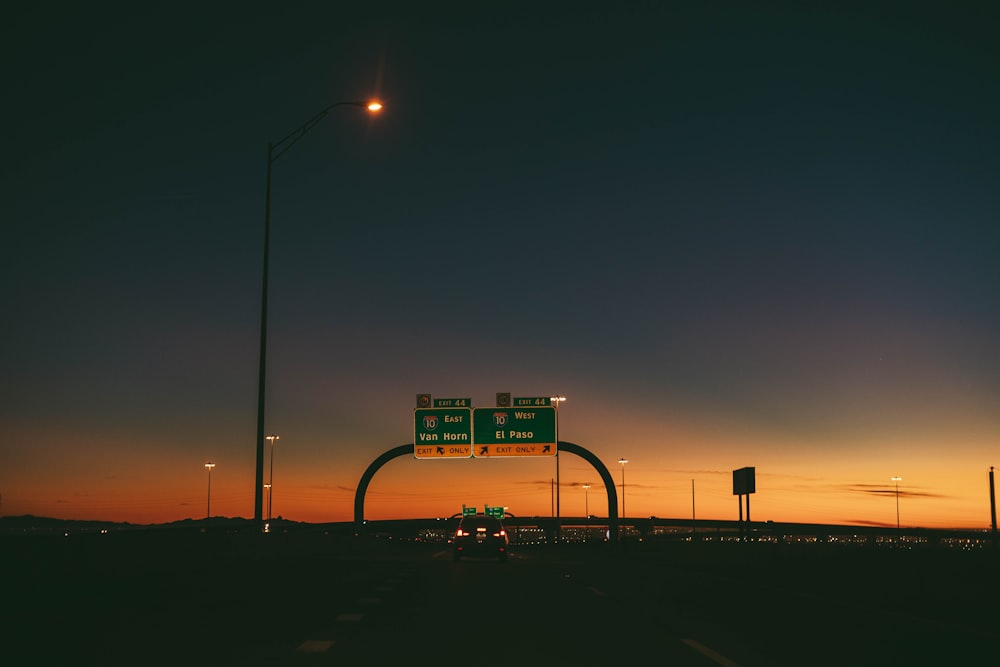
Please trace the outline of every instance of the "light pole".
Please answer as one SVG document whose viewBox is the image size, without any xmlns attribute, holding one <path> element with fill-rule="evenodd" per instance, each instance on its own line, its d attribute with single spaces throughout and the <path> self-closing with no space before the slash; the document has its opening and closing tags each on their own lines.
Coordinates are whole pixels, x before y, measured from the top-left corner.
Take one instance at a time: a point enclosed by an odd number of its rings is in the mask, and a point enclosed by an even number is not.
<svg viewBox="0 0 1000 667">
<path fill-rule="evenodd" d="M 902 478 L 898 476 L 893 476 L 891 479 L 895 484 L 896 511 L 897 517 L 897 530 L 901 529 L 900 528 L 899 509 L 899 501 L 898 482 L 902 480 Z"/>
<path fill-rule="evenodd" d="M 630 462 L 622 457 L 617 461 L 622 467 L 622 508 L 621 515 L 623 519 L 625 516 L 625 467 L 624 469 L 625 464 Z"/>
<path fill-rule="evenodd" d="M 264 484 L 264 488 L 267 494 L 267 499 L 269 509 L 270 507 L 270 502 L 271 484 Z M 266 523 L 264 529 L 266 533 L 269 529 L 269 526 Z M 270 516 L 270 509 L 269 514 Z"/>
<path fill-rule="evenodd" d="M 259 526 L 262 520 L 263 467 L 264 455 L 266 347 L 269 259 L 271 180 L 273 163 L 313 127 L 327 116 L 332 109 L 341 106 L 354 106 L 367 109 L 371 114 L 382 110 L 382 106 L 379 102 L 346 101 L 332 104 L 315 115 L 298 128 L 276 143 L 268 142 L 264 230 L 261 312 L 258 390 L 258 412 L 257 427 L 255 496 L 254 517 Z"/>
<path fill-rule="evenodd" d="M 211 473 L 216 464 L 209 462 L 204 465 L 208 472 L 208 486 L 207 501 L 206 524 L 210 518 L 210 510 L 211 488 Z"/>
<path fill-rule="evenodd" d="M 567 399 L 562 396 L 555 396 L 550 398 L 550 402 L 555 409 L 555 432 L 556 450 L 555 454 L 556 464 L 555 495 L 555 513 L 558 525 L 558 520 L 561 516 L 560 509 L 560 485 L 559 462 L 559 404 Z"/>
<path fill-rule="evenodd" d="M 581 486 L 585 491 L 585 518 L 589 519 L 589 488 L 592 486 L 588 483 L 586 483 Z"/>
<path fill-rule="evenodd" d="M 270 523 L 272 514 L 271 512 L 273 493 L 273 470 L 274 448 L 275 441 L 280 439 L 279 435 L 272 434 L 265 437 L 270 441 L 270 465 L 269 480 L 267 486 L 269 490 L 268 497 L 267 518 Z"/>
</svg>

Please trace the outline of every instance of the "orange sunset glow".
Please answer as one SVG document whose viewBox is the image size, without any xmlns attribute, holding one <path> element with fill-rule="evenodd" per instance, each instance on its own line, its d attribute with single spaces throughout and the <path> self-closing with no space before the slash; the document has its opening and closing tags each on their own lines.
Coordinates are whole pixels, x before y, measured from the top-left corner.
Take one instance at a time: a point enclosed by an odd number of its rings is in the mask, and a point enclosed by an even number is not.
<svg viewBox="0 0 1000 667">
<path fill-rule="evenodd" d="M 775 433 L 753 433 L 652 419 L 629 405 L 614 407 L 569 399 L 560 412 L 560 438 L 586 447 L 601 458 L 613 479 L 621 503 L 623 467 L 615 462 L 624 455 L 625 513 L 632 517 L 736 519 L 740 508 L 732 490 L 732 469 L 748 465 L 756 467 L 756 493 L 751 496 L 751 519 L 763 521 L 894 526 L 896 519 L 895 475 L 901 476 L 898 495 L 902 525 L 936 528 L 988 528 L 990 519 L 988 475 L 992 443 L 966 435 L 959 458 L 937 436 L 915 433 L 889 441 L 860 440 L 837 447 L 823 440 L 813 443 Z M 4 488 L 5 513 L 150 524 L 206 516 L 208 475 L 199 459 L 166 458 L 152 470 L 147 463 L 152 453 L 170 449 L 170 441 L 150 444 L 84 436 L 62 457 L 43 466 L 30 467 Z M 548 456 L 495 459 L 419 460 L 409 456 L 395 458 L 375 474 L 365 498 L 365 519 L 447 517 L 467 506 L 500 505 L 517 516 L 553 516 L 557 499 L 561 517 L 583 517 L 585 504 L 594 516 L 607 516 L 607 491 L 597 472 L 582 458 L 564 451 L 559 460 L 560 492 L 555 498 L 556 459 Z M 378 427 L 382 442 L 363 445 L 332 439 L 327 444 L 291 429 L 275 443 L 272 515 L 303 522 L 352 521 L 356 486 L 368 465 L 386 450 L 413 440 L 405 405 Z M 213 516 L 252 517 L 253 449 L 235 442 L 199 442 L 206 460 L 213 460 L 211 502 Z M 399 427 L 395 440 L 390 439 L 388 424 Z M 620 422 L 601 419 L 601 414 L 614 414 Z M 29 450 L 19 454 L 30 461 Z"/>
</svg>

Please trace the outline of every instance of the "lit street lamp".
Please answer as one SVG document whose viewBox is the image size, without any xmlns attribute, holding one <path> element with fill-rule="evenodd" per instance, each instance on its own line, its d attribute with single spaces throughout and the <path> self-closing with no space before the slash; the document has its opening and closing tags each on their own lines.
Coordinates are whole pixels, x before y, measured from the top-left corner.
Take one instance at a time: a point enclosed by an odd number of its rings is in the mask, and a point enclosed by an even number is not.
<svg viewBox="0 0 1000 667">
<path fill-rule="evenodd" d="M 898 482 L 902 480 L 902 478 L 894 475 L 891 479 L 895 484 L 896 509 L 897 519 L 897 530 L 901 529 L 900 528 L 899 509 L 899 501 Z"/>
<path fill-rule="evenodd" d="M 210 517 L 211 479 L 211 473 L 216 464 L 209 462 L 205 464 L 205 467 L 208 471 L 208 487 L 207 502 L 206 523 Z"/>
<path fill-rule="evenodd" d="M 269 490 L 268 497 L 268 503 L 267 516 L 269 523 L 271 520 L 271 510 L 273 494 L 273 471 L 274 449 L 275 441 L 281 438 L 277 435 L 273 434 L 266 436 L 266 439 L 270 441 L 270 464 L 269 481 L 267 485 Z"/>
<path fill-rule="evenodd" d="M 617 461 L 622 467 L 622 508 L 621 515 L 624 519 L 625 515 L 625 467 L 624 469 L 625 464 L 629 462 L 627 459 L 621 458 Z"/>
<path fill-rule="evenodd" d="M 585 518 L 589 518 L 589 488 L 592 486 L 588 483 L 581 486 L 585 491 Z"/>
<path fill-rule="evenodd" d="M 379 102 L 346 101 L 332 104 L 315 115 L 298 128 L 276 143 L 268 143 L 264 230 L 260 339 L 258 391 L 258 413 L 257 426 L 255 495 L 254 518 L 259 525 L 262 519 L 263 466 L 264 462 L 265 394 L 267 315 L 268 295 L 270 216 L 272 164 L 335 108 L 341 106 L 354 106 L 366 109 L 374 114 L 383 108 Z"/>
</svg>

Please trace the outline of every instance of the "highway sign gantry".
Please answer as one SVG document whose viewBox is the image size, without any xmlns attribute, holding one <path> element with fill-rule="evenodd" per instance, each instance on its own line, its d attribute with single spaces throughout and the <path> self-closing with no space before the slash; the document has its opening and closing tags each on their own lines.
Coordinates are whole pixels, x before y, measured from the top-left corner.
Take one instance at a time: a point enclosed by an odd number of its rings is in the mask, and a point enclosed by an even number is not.
<svg viewBox="0 0 1000 667">
<path fill-rule="evenodd" d="M 473 410 L 473 457 L 555 456 L 557 451 L 555 407 L 511 407 L 477 408 Z"/>
<path fill-rule="evenodd" d="M 414 413 L 414 458 L 469 458 L 472 454 L 472 410 L 468 408 L 415 408 Z"/>
</svg>

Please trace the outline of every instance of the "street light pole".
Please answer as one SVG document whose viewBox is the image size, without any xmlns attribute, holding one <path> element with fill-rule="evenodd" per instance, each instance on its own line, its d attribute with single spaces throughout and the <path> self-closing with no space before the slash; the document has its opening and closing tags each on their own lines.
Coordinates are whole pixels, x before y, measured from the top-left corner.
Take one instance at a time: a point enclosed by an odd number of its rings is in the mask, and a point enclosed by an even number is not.
<svg viewBox="0 0 1000 667">
<path fill-rule="evenodd" d="M 269 480 L 267 486 L 269 490 L 268 497 L 267 518 L 270 523 L 272 516 L 272 512 L 271 512 L 273 493 L 273 471 L 274 449 L 275 441 L 280 439 L 279 435 L 272 434 L 265 437 L 270 441 L 270 463 Z"/>
<path fill-rule="evenodd" d="M 341 106 L 355 106 L 364 108 L 373 113 L 380 111 L 383 106 L 377 102 L 346 101 L 332 104 L 315 115 L 298 128 L 276 143 L 268 143 L 265 203 L 260 336 L 258 390 L 258 404 L 254 519 L 259 525 L 262 520 L 262 507 L 265 424 L 267 310 L 268 302 L 270 214 L 272 170 L 273 163 L 313 127 L 327 116 L 333 108 Z"/>
<path fill-rule="evenodd" d="M 899 507 L 899 501 L 898 482 L 902 480 L 902 478 L 894 475 L 891 479 L 895 484 L 896 511 L 897 517 L 897 532 L 900 528 Z"/>
<path fill-rule="evenodd" d="M 205 467 L 208 471 L 208 485 L 207 502 L 206 521 L 206 525 L 209 520 L 211 514 L 210 509 L 211 487 L 211 473 L 216 464 L 209 462 L 205 464 Z"/>
<path fill-rule="evenodd" d="M 555 454 L 556 464 L 555 493 L 555 515 L 557 519 L 557 526 L 561 517 L 560 506 L 560 482 L 559 459 L 559 404 L 567 399 L 561 396 L 550 397 L 550 402 L 555 409 L 555 430 L 556 450 Z"/>
<path fill-rule="evenodd" d="M 622 508 L 621 515 L 623 519 L 625 515 L 625 464 L 630 462 L 622 457 L 617 461 L 622 467 Z"/>
<path fill-rule="evenodd" d="M 581 485 L 585 491 L 585 518 L 589 519 L 589 488 L 592 486 L 589 483 Z"/>
<path fill-rule="evenodd" d="M 266 482 L 263 486 L 266 494 L 266 500 L 268 508 L 268 517 L 270 517 L 270 504 L 271 484 Z M 269 529 L 267 525 L 265 525 L 265 532 Z"/>
</svg>

